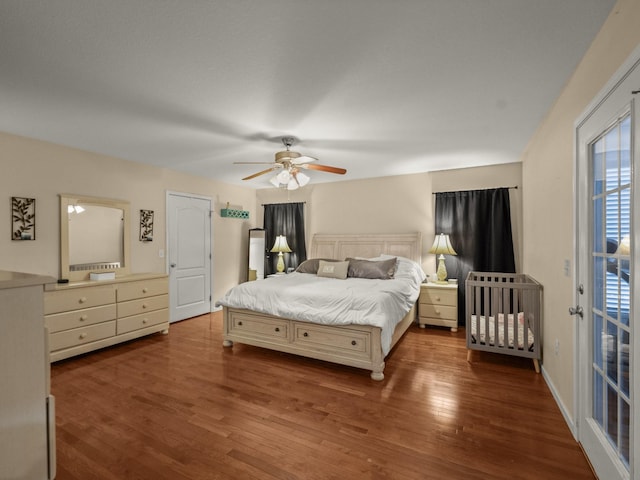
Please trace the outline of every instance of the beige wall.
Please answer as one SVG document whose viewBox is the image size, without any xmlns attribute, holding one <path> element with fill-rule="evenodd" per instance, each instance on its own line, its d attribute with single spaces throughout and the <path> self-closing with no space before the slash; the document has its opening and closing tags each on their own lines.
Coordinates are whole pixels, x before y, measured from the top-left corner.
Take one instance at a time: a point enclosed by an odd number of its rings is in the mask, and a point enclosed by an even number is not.
<svg viewBox="0 0 640 480">
<path fill-rule="evenodd" d="M 309 242 L 313 233 L 376 233 L 423 232 L 423 267 L 426 272 L 435 271 L 435 256 L 427 253 L 434 239 L 434 199 L 433 192 L 490 188 L 521 185 L 521 163 L 502 165 L 419 174 L 320 184 L 311 183 L 304 188 L 291 192 L 279 189 L 265 189 L 257 191 L 258 214 L 262 222 L 262 204 L 305 201 L 306 234 Z M 520 188 L 512 194 L 512 217 L 517 220 L 518 228 L 514 222 L 514 242 L 517 251 L 521 251 L 521 241 L 515 235 L 522 230 L 520 193 Z"/>
<path fill-rule="evenodd" d="M 574 382 L 574 360 L 575 318 L 568 315 L 567 310 L 573 304 L 574 288 L 573 277 L 564 275 L 564 260 L 574 260 L 574 193 L 573 188 L 574 166 L 574 123 L 598 93 L 640 42 L 640 0 L 620 0 L 617 4 L 548 115 L 530 141 L 523 155 L 524 270 L 543 284 L 544 290 L 544 372 L 570 420 L 574 418 L 575 387 Z M 557 338 L 560 347 L 558 355 L 554 354 L 554 343 Z"/>
<path fill-rule="evenodd" d="M 59 193 L 66 193 L 114 198 L 129 201 L 131 205 L 131 272 L 165 272 L 165 259 L 159 257 L 159 249 L 166 249 L 166 191 L 174 191 L 207 196 L 212 199 L 213 215 L 213 263 L 212 292 L 214 300 L 221 297 L 226 291 L 241 280 L 246 270 L 247 230 L 255 226 L 255 190 L 239 187 L 162 169 L 21 137 L 0 133 L 0 163 L 2 170 L 0 177 L 0 190 L 4 194 L 5 221 L 0 221 L 0 269 L 59 276 Z M 12 241 L 9 214 L 11 196 L 36 198 L 36 241 Z M 154 241 L 148 243 L 139 241 L 139 209 L 154 210 Z M 250 211 L 250 221 L 220 217 L 220 210 L 227 203 Z"/>
<path fill-rule="evenodd" d="M 166 272 L 166 259 L 159 257 L 159 249 L 166 250 L 166 193 L 170 191 L 195 194 L 212 198 L 213 210 L 213 272 L 212 293 L 214 301 L 222 296 L 229 288 L 246 279 L 248 242 L 248 229 L 262 225 L 263 210 L 259 204 L 306 200 L 307 238 L 314 233 L 387 233 L 420 231 L 423 235 L 423 265 L 426 271 L 435 271 L 435 257 L 427 253 L 434 235 L 433 226 L 434 191 L 512 186 L 519 183 L 521 165 L 511 164 L 474 169 L 318 184 L 311 183 L 303 189 L 292 192 L 275 189 L 254 190 L 230 185 L 161 168 L 157 168 L 23 137 L 0 133 L 0 163 L 3 167 L 0 179 L 0 189 L 5 195 L 7 217 L 5 222 L 0 222 L 0 268 L 59 277 L 59 193 L 65 193 L 122 199 L 131 203 L 131 272 Z M 37 239 L 33 241 L 12 241 L 9 206 L 11 196 L 36 198 L 36 217 Z M 139 209 L 154 210 L 154 241 L 149 243 L 139 241 Z M 220 211 L 229 201 L 231 208 L 241 208 L 250 211 L 250 221 L 220 217 Z"/>
</svg>

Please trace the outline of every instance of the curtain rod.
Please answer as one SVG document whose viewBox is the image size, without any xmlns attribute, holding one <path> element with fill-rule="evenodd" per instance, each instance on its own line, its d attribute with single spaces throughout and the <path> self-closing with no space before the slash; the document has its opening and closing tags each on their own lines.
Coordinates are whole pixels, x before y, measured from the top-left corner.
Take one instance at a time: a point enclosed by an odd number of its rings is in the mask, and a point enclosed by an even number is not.
<svg viewBox="0 0 640 480">
<path fill-rule="evenodd" d="M 304 202 L 283 202 L 277 203 L 265 204 L 261 204 L 262 208 L 263 207 L 267 205 L 276 205 L 292 203 L 299 203 L 306 204 L 306 201 L 302 201 Z"/>
<path fill-rule="evenodd" d="M 464 190 L 459 192 L 465 192 L 483 190 L 490 190 L 498 188 L 517 189 L 519 189 L 518 188 L 517 184 L 516 186 L 508 187 L 498 187 L 483 189 Z M 456 193 L 456 191 L 450 191 L 446 192 L 432 192 L 432 194 L 445 193 Z"/>
</svg>

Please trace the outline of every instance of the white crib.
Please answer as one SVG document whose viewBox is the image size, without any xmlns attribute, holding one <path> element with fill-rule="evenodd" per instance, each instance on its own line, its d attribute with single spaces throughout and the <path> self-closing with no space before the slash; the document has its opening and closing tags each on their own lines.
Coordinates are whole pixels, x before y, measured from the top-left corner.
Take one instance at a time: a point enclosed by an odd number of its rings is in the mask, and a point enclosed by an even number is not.
<svg viewBox="0 0 640 480">
<path fill-rule="evenodd" d="M 472 271 L 468 274 L 465 284 L 466 303 L 465 319 L 466 317 L 467 361 L 471 361 L 471 350 L 480 350 L 529 358 L 533 360 L 535 371 L 540 372 L 539 361 L 541 357 L 542 325 L 542 286 L 529 275 L 523 274 Z"/>
</svg>

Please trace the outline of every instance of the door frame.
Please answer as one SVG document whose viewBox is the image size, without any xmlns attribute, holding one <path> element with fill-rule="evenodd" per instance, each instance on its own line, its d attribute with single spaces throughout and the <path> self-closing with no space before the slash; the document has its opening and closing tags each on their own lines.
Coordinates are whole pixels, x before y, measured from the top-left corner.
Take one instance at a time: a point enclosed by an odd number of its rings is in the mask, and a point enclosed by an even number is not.
<svg viewBox="0 0 640 480">
<path fill-rule="evenodd" d="M 210 298 L 213 299 L 213 286 L 214 282 L 213 267 L 213 229 L 214 227 L 212 215 L 213 201 L 212 197 L 204 195 L 171 190 L 165 190 L 165 236 L 166 240 L 165 257 L 165 270 L 169 278 L 169 286 L 171 286 L 170 247 L 169 215 L 170 217 L 169 204 L 169 199 L 171 195 L 200 199 L 208 201 L 210 206 L 209 224 L 210 234 L 209 250 L 210 254 L 209 271 L 209 292 Z M 210 313 L 214 310 L 213 305 L 213 300 L 211 300 L 209 309 Z M 169 313 L 171 319 L 173 316 L 171 310 Z M 171 299 L 171 292 L 169 292 L 170 297 Z M 173 307 L 170 305 L 170 309 Z"/>
<path fill-rule="evenodd" d="M 580 128 L 588 122 L 611 97 L 618 95 L 627 95 L 633 114 L 634 104 L 640 103 L 640 93 L 633 95 L 628 91 L 620 90 L 623 83 L 637 68 L 640 72 L 640 44 L 632 53 L 590 103 L 574 124 L 574 177 L 573 181 L 574 195 L 574 239 L 573 243 L 574 253 L 573 281 L 574 287 L 573 305 L 582 305 L 586 297 L 582 297 L 578 291 L 581 273 L 580 269 L 581 259 L 580 254 L 588 245 L 588 241 L 578 235 L 580 224 L 584 217 L 584 208 L 589 214 L 590 208 L 581 206 L 581 192 L 589 186 L 584 184 L 591 176 L 583 171 L 585 167 L 590 169 L 590 165 L 581 165 L 581 143 L 592 140 L 579 137 Z M 636 358 L 640 352 L 640 329 L 634 329 L 632 337 L 632 356 L 630 362 L 633 373 L 631 388 L 632 395 L 630 440 L 632 449 L 630 459 L 639 458 L 636 462 L 631 461 L 630 470 L 631 478 L 637 478 L 640 470 L 640 457 L 634 454 L 640 450 L 640 422 L 633 422 L 640 393 L 640 370 L 636 370 L 634 366 L 640 364 Z M 582 429 L 587 428 L 581 424 L 583 409 L 590 405 L 591 399 L 582 399 L 586 389 L 585 381 L 581 374 L 580 363 L 585 354 L 580 351 L 581 342 L 588 324 L 577 318 L 574 340 L 574 397 L 573 401 L 575 433 L 576 439 L 580 441 Z M 640 161 L 640 139 L 632 139 L 632 168 L 632 193 L 635 197 L 631 200 L 636 202 L 640 196 Z M 631 267 L 633 282 L 631 294 L 631 311 L 635 315 L 629 319 L 631 323 L 638 315 L 637 310 L 640 306 L 633 298 L 640 298 L 640 284 L 637 273 L 640 269 L 633 268 L 640 263 L 637 253 Z M 640 208 L 634 208 L 632 215 L 632 244 L 635 250 L 640 244 Z M 620 111 L 620 107 L 611 107 L 611 113 L 607 118 L 611 121 Z M 637 132 L 640 118 L 632 116 L 632 129 Z M 640 85 L 636 85 L 633 90 L 640 89 Z"/>
</svg>

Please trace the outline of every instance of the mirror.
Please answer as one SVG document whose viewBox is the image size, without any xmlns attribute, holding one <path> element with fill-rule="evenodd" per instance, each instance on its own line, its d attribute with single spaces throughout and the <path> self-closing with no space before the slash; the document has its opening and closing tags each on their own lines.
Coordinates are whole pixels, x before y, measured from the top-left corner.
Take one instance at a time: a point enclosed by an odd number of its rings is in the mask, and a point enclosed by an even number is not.
<svg viewBox="0 0 640 480">
<path fill-rule="evenodd" d="M 66 278 L 72 281 L 88 280 L 91 272 L 115 272 L 116 276 L 128 275 L 130 266 L 129 253 L 129 239 L 130 209 L 128 201 L 64 194 L 60 195 L 61 278 Z"/>
</svg>

